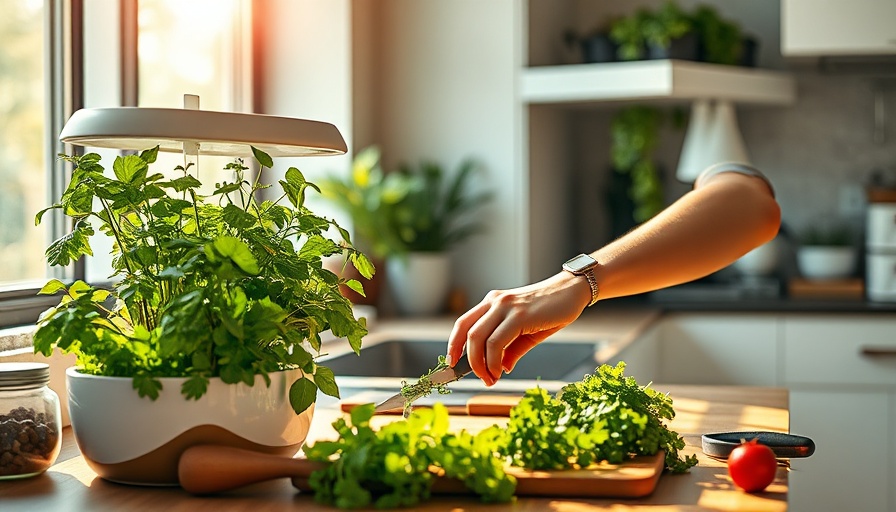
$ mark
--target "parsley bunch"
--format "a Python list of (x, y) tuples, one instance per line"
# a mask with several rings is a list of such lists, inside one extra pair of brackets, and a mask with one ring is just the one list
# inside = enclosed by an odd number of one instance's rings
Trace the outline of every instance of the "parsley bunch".
[(678, 451), (685, 446), (684, 440), (676, 433), (668, 429), (662, 420), (674, 418), (673, 402), (668, 396), (646, 386), (639, 386), (634, 378), (624, 376), (625, 363), (621, 362), (615, 366), (602, 365), (592, 375), (586, 375), (582, 381), (565, 385), (556, 397), (551, 397), (545, 390), (538, 388), (529, 390), (519, 404), (512, 409), (502, 453), (514, 465), (532, 469), (561, 469), (583, 467), (602, 461), (619, 464), (632, 455), (652, 455), (661, 449), (665, 450), (665, 465), (672, 472), (685, 472), (697, 463), (696, 457), (681, 458)]
[(494, 453), (504, 433), (495, 425), (474, 435), (463, 430), (450, 434), (448, 412), (444, 405), (436, 403), (432, 409), (417, 409), (406, 419), (390, 423), (375, 432), (370, 425), (370, 419), (374, 413), (373, 403), (352, 408), (349, 424), (341, 417), (332, 424), (339, 435), (338, 441), (323, 441), (304, 448), (305, 456), (311, 460), (331, 463), (326, 468), (313, 472), (309, 481), (318, 502), (343, 508), (360, 508), (372, 505), (378, 508), (388, 508), (413, 506), (429, 498), (436, 474), (462, 481), (485, 502), (506, 502), (512, 500), (517, 480), (504, 472), (502, 461)]
[[(106, 176), (98, 154), (62, 157), (75, 165), (71, 180), (58, 203), (36, 214), (36, 224), (48, 210), (58, 209), (72, 219), (73, 231), (50, 244), (46, 252), (50, 265), (65, 266), (85, 255), (92, 255), (89, 239), (96, 232), (92, 223), (113, 240), (114, 289), (106, 291), (79, 281), (69, 285), (53, 279), (40, 291), (44, 294), (63, 292), (59, 305), (42, 314), (34, 338), (34, 350), (50, 356), (54, 347), (77, 354), (81, 371), (98, 375), (133, 377), (138, 394), (155, 399), (161, 390), (160, 377), (188, 377), (180, 392), (193, 400), (205, 394), (210, 377), (220, 377), (224, 382), (252, 384), (259, 373), (269, 384), (268, 372), (300, 367), (305, 374), (290, 386), (290, 403), (298, 414), (315, 402), (317, 390), (339, 397), (333, 371), (313, 362), (321, 343), (320, 333), (327, 330), (347, 339), (358, 353), (366, 323), (354, 317), (351, 304), (339, 291), (340, 278), (322, 267), (322, 257), (344, 252), (363, 276), (370, 278), (375, 270), (366, 257), (351, 246), (348, 233), (333, 221), (315, 215), (304, 206), (306, 190), (318, 188), (292, 167), (279, 182), (281, 195), (276, 201), (257, 201), (260, 190), (271, 187), (260, 182), (263, 169), (273, 167), (271, 156), (252, 147), (261, 170), (251, 183), (246, 176), (247, 167), (239, 160), (227, 165), (234, 181), (216, 184), (216, 190), (207, 197), (198, 194), (202, 183), (181, 165), (174, 169), (182, 175), (170, 181), (160, 173), (148, 173), (159, 152), (157, 147), (138, 154), (116, 157), (112, 167), (114, 177)], [(337, 243), (324, 235), (333, 226), (343, 239)], [(344, 284), (363, 294), (361, 283), (351, 280)]]

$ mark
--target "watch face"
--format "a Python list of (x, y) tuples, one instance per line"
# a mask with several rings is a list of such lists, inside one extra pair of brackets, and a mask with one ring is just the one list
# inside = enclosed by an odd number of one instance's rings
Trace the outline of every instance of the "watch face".
[(574, 272), (581, 271), (596, 263), (596, 261), (591, 257), (585, 254), (581, 254), (574, 257), (569, 260), (564, 264), (564, 268)]

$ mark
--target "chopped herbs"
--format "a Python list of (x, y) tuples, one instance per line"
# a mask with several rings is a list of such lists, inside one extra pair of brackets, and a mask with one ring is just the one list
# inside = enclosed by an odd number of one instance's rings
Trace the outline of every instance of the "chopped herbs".
[(331, 462), (326, 468), (312, 473), (309, 482), (314, 491), (316, 501), (341, 508), (359, 508), (373, 506), (379, 508), (410, 507), (428, 499), (437, 474), (462, 481), (485, 502), (506, 502), (512, 500), (517, 480), (504, 472), (502, 461), (495, 452), (504, 433), (495, 425), (475, 435), (462, 430), (457, 433), (450, 433), (448, 413), (444, 405), (438, 403), (431, 408), (417, 410), (406, 419), (390, 423), (375, 432), (369, 423), (374, 411), (373, 403), (352, 409), (349, 424), (341, 417), (332, 424), (341, 437), (337, 441), (316, 443), (304, 449), (309, 460)]
[(673, 402), (668, 396), (646, 386), (639, 386), (633, 377), (623, 377), (625, 363), (621, 362), (614, 367), (602, 364), (593, 375), (586, 375), (582, 381), (564, 386), (557, 397), (552, 397), (542, 389), (529, 389), (519, 404), (511, 410), (506, 442), (501, 451), (513, 465), (533, 469), (556, 469), (581, 468), (603, 461), (620, 464), (632, 455), (652, 455), (661, 449), (665, 450), (665, 467), (673, 472), (685, 472), (698, 462), (695, 456), (679, 458), (679, 450), (685, 447), (684, 440), (675, 432), (668, 429), (662, 420), (674, 418)]
[(448, 394), (450, 391), (445, 383), (437, 384), (432, 382), (430, 377), (437, 372), (449, 368), (444, 356), (439, 356), (437, 365), (422, 376), (413, 384), (409, 384), (403, 380), (400, 392), (405, 401), (403, 412), (403, 417), (408, 418), (411, 412), (413, 402), (419, 399), (430, 395), (434, 390), (441, 394)]
[[(337, 441), (317, 443), (304, 449), (310, 460), (332, 462), (327, 468), (313, 472), (310, 481), (317, 501), (343, 508), (413, 506), (428, 498), (437, 474), (462, 481), (486, 502), (508, 502), (515, 491), (516, 480), (502, 469), (508, 465), (537, 470), (580, 469), (605, 461), (616, 464), (624, 462), (635, 455), (651, 455), (665, 449), (665, 467), (672, 472), (685, 472), (698, 462), (695, 456), (681, 458), (679, 454), (685, 443), (677, 433), (668, 429), (662, 420), (674, 418), (673, 402), (668, 396), (646, 386), (639, 386), (633, 377), (623, 377), (625, 363), (614, 366), (603, 365), (579, 382), (566, 385), (555, 398), (541, 388), (530, 389), (512, 410), (506, 427), (492, 426), (475, 435), (465, 432), (449, 433), (447, 408), (438, 402), (430, 409), (416, 410), (405, 419), (390, 423), (375, 432), (369, 425), (375, 408), (372, 403), (351, 410), (351, 424), (341, 418), (332, 424), (340, 436)], [(427, 376), (447, 366), (440, 357), (439, 365), (413, 385), (406, 385), (409, 401), (445, 386), (433, 385)]]

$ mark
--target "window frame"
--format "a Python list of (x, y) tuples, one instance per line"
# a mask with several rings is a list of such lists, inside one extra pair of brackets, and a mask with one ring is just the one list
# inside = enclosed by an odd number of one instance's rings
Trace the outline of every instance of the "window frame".
[[(118, 48), (117, 62), (102, 70), (99, 79), (115, 77), (117, 85), (98, 94), (85, 83), (85, 69), (90, 67), (85, 51), (91, 44), (85, 41), (85, 13), (101, 7), (83, 0), (44, 0), (45, 76), (45, 97), (49, 106), (44, 129), (45, 172), (47, 177), (46, 204), (52, 204), (64, 192), (71, 175), (72, 165), (56, 157), (60, 154), (83, 154), (85, 148), (64, 144), (58, 140), (58, 135), (73, 112), (85, 107), (88, 100), (96, 101), (95, 96), (103, 97), (103, 106), (117, 103), (122, 106), (136, 106), (138, 99), (138, 0), (120, 0), (115, 7)], [(248, 111), (254, 107), (253, 16), (254, 0), (239, 0), (239, 12), (233, 28), (238, 57), (233, 69), (234, 91), (234, 111)], [(0, 285), (0, 329), (35, 324), (42, 312), (58, 303), (58, 296), (42, 296), (37, 294), (45, 282), (32, 282)], [(53, 209), (44, 215), (43, 221), (48, 227), (47, 244), (71, 231), (70, 221), (60, 212)], [(81, 258), (68, 268), (48, 267), (47, 277), (70, 281), (78, 279), (86, 280), (89, 273), (85, 259)], [(110, 283), (97, 282), (91, 283), (100, 286)]]
[[(57, 154), (71, 150), (58, 140), (58, 134), (67, 119), (82, 103), (82, 67), (81, 51), (83, 39), (83, 0), (44, 0), (44, 51), (45, 89), (44, 96), (49, 106), (45, 114), (44, 141), (47, 204), (60, 196), (71, 173), (71, 165), (57, 158)], [(42, 312), (58, 302), (58, 297), (37, 295), (43, 284), (31, 282), (0, 286), (0, 328), (33, 324)], [(66, 233), (64, 216), (53, 210), (45, 215), (44, 220), (48, 227), (48, 242)], [(83, 275), (83, 262), (79, 262), (69, 269), (54, 269), (49, 273), (52, 277), (77, 278), (79, 274)]]

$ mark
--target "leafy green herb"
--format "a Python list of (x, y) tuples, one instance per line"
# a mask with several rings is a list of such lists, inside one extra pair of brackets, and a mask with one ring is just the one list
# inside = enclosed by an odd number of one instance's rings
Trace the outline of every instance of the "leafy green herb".
[(685, 446), (684, 440), (676, 433), (668, 429), (663, 421), (675, 417), (672, 401), (668, 396), (646, 386), (639, 386), (634, 378), (624, 376), (625, 363), (621, 362), (615, 366), (601, 365), (593, 375), (586, 375), (582, 381), (563, 386), (557, 397), (552, 397), (543, 389), (530, 389), (519, 404), (512, 409), (507, 430), (507, 440), (502, 452), (512, 464), (530, 469), (560, 469), (584, 467), (603, 461), (620, 464), (632, 455), (652, 455), (661, 449), (665, 450), (665, 465), (671, 472), (685, 472), (698, 462), (695, 456), (681, 458), (678, 451)]
[(418, 409), (406, 419), (390, 423), (375, 432), (369, 424), (374, 411), (373, 403), (357, 407), (350, 412), (350, 424), (340, 417), (332, 424), (340, 436), (338, 440), (319, 442), (305, 448), (305, 454), (310, 460), (330, 463), (326, 468), (313, 472), (309, 481), (318, 502), (343, 508), (360, 508), (372, 505), (378, 508), (388, 508), (413, 506), (429, 498), (436, 474), (462, 481), (485, 502), (506, 502), (512, 499), (516, 484), (515, 478), (505, 473), (501, 459), (496, 456), (495, 449), (504, 433), (495, 425), (474, 435), (462, 430), (457, 433), (450, 433), (448, 413), (444, 405), (437, 403), (430, 409)]
[(445, 383), (437, 384), (432, 382), (431, 377), (436, 372), (449, 368), (444, 356), (439, 356), (437, 365), (422, 376), (413, 384), (409, 384), (403, 380), (400, 392), (405, 401), (403, 415), (406, 418), (410, 415), (413, 402), (419, 399), (430, 395), (434, 390), (441, 394), (448, 394), (450, 391)]
[(332, 424), (340, 437), (335, 441), (322, 441), (304, 449), (309, 460), (329, 463), (325, 468), (312, 473), (310, 483), (317, 501), (342, 508), (413, 506), (428, 498), (436, 475), (458, 478), (485, 501), (508, 502), (515, 491), (516, 480), (503, 469), (509, 465), (534, 470), (556, 470), (586, 468), (603, 461), (622, 463), (634, 455), (651, 455), (665, 449), (665, 465), (671, 472), (685, 472), (698, 462), (695, 456), (681, 458), (678, 451), (684, 447), (684, 440), (662, 422), (674, 416), (671, 398), (646, 386), (639, 386), (632, 377), (624, 377), (624, 362), (614, 367), (603, 365), (579, 382), (565, 386), (557, 398), (538, 388), (528, 390), (521, 402), (512, 409), (507, 427), (492, 426), (473, 436), (466, 431), (450, 434), (447, 409), (440, 403), (416, 410), (405, 419), (387, 424), (377, 431), (369, 425), (375, 405), (367, 404), (352, 409), (349, 422), (340, 417)]
[[(256, 376), (288, 368), (302, 368), (304, 376), (293, 383), (288, 396), (297, 414), (315, 402), (317, 390), (338, 397), (333, 371), (314, 363), (323, 330), (348, 339), (356, 353), (366, 332), (364, 319), (355, 319), (351, 304), (339, 291), (340, 278), (322, 267), (322, 257), (346, 252), (361, 274), (370, 279), (374, 266), (352, 246), (347, 232), (331, 220), (315, 215), (304, 206), (306, 191), (318, 189), (297, 168), (289, 168), (280, 182), (280, 197), (273, 201), (259, 201), (262, 171), (273, 164), (272, 157), (253, 147), (253, 152), (262, 169), (251, 183), (241, 159), (227, 165), (234, 181), (217, 184), (215, 192), (206, 197), (199, 194), (201, 182), (180, 165), (175, 169), (182, 174), (173, 180), (148, 172), (158, 153), (158, 146), (136, 155), (116, 157), (112, 167), (114, 177), (105, 176), (98, 153), (62, 157), (75, 165), (71, 181), (58, 203), (36, 214), (36, 224), (47, 210), (59, 209), (73, 220), (73, 231), (52, 243), (46, 252), (50, 265), (66, 265), (92, 252), (88, 237), (95, 233), (92, 223), (113, 240), (114, 289), (102, 290), (80, 281), (67, 285), (54, 279), (41, 289), (41, 294), (63, 293), (59, 305), (42, 314), (34, 338), (35, 351), (48, 355), (56, 348), (77, 354), (80, 368), (90, 374), (131, 377), (139, 394), (155, 399), (161, 390), (160, 376), (189, 376), (180, 392), (192, 400), (205, 394), (210, 377), (220, 377), (224, 382), (253, 384)], [(325, 236), (331, 227), (343, 238), (339, 243)]]

